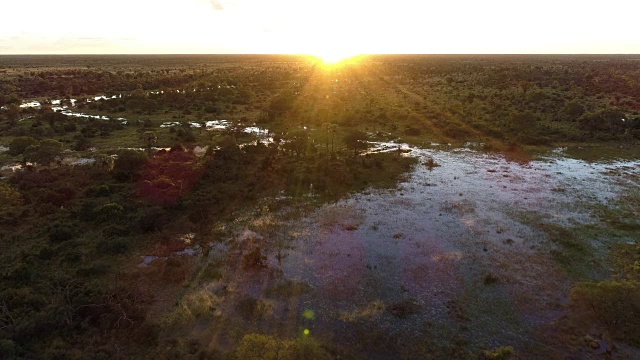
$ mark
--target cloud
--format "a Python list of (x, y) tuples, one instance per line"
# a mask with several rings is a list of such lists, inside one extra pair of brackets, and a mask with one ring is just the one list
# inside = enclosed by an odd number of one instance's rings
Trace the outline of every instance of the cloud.
[(224, 9), (224, 5), (218, 0), (209, 0), (209, 2), (213, 9), (217, 11), (223, 11)]

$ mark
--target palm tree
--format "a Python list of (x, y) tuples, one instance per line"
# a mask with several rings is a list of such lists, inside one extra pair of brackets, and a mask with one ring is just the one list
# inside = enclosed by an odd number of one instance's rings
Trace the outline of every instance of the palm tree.
[(113, 157), (103, 154), (98, 154), (98, 155), (94, 157), (95, 161), (94, 165), (104, 172), (108, 172), (112, 170), (114, 165), (114, 161)]
[(334, 140), (338, 129), (338, 125), (336, 124), (331, 124), (330, 123), (329, 132), (331, 136), (331, 150), (333, 154), (334, 152)]
[(146, 146), (147, 153), (150, 154), (151, 150), (153, 146), (157, 141), (157, 137), (155, 133), (156, 132), (150, 131), (145, 131), (142, 136)]
[(330, 123), (323, 123), (322, 126), (322, 130), (326, 135), (326, 149), (328, 155), (329, 153), (329, 139), (330, 131), (332, 124)]

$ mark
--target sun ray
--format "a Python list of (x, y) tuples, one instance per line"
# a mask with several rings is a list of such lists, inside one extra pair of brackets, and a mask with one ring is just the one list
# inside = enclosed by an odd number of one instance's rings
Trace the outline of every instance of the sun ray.
[(314, 58), (318, 59), (322, 64), (326, 66), (330, 66), (340, 64), (354, 59), (359, 55), (351, 52), (342, 51), (338, 49), (326, 49), (310, 55)]

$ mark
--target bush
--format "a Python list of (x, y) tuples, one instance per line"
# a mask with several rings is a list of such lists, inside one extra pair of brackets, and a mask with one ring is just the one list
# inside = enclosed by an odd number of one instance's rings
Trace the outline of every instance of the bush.
[(140, 231), (145, 232), (160, 231), (170, 220), (164, 210), (160, 207), (150, 207), (138, 211), (135, 221)]
[(317, 360), (332, 359), (331, 355), (319, 345), (317, 341), (309, 337), (305, 337), (294, 340), (282, 340), (272, 336), (259, 334), (249, 334), (244, 336), (236, 351), (236, 359), (243, 359), (283, 360), (301, 360), (312, 359)]
[(72, 239), (75, 235), (75, 230), (73, 226), (69, 224), (65, 223), (57, 223), (50, 227), (49, 232), (49, 238), (51, 242), (57, 243), (64, 242)]
[(573, 119), (574, 119), (581, 116), (584, 112), (585, 111), (584, 107), (580, 104), (575, 102), (567, 102), (564, 107), (563, 112), (569, 116)]
[(443, 130), (443, 134), (451, 138), (458, 140), (462, 140), (470, 136), (470, 132), (469, 130), (458, 125), (453, 123), (449, 123)]
[(8, 359), (10, 358), (14, 358), (17, 354), (18, 347), (14, 341), (9, 339), (0, 339), (0, 357)]
[(404, 133), (409, 136), (419, 136), (423, 133), (422, 132), (419, 128), (414, 127), (410, 127), (406, 129)]
[(147, 155), (141, 152), (132, 150), (124, 150), (118, 153), (118, 156), (114, 162), (113, 173), (116, 178), (122, 181), (128, 180), (131, 181), (136, 177), (142, 168), (148, 161)]
[(105, 197), (111, 195), (112, 192), (110, 187), (107, 185), (102, 185), (94, 186), (87, 189), (86, 191), (86, 195), (90, 197)]
[(22, 205), (23, 199), (21, 193), (16, 189), (10, 185), (6, 183), (0, 183), (0, 209), (7, 208), (14, 206)]
[(102, 232), (106, 236), (125, 236), (130, 235), (133, 231), (131, 224), (127, 220), (126, 222), (115, 224), (110, 224), (103, 228)]
[(112, 239), (101, 240), (97, 245), (97, 250), (102, 253), (110, 255), (118, 255), (126, 253), (130, 247), (129, 242), (124, 239), (120, 238)]
[(15, 156), (24, 154), (25, 151), (28, 147), (36, 145), (38, 142), (37, 140), (31, 137), (25, 136), (14, 138), (9, 145), (9, 154)]
[(90, 139), (84, 136), (81, 136), (77, 137), (72, 149), (76, 151), (83, 151), (87, 150), (92, 147), (92, 144)]
[(104, 205), (97, 210), (96, 215), (97, 220), (104, 222), (105, 221), (114, 221), (121, 217), (124, 213), (124, 208), (120, 204), (114, 203), (109, 203)]
[(570, 295), (570, 302), (575, 310), (582, 316), (601, 326), (605, 327), (613, 337), (626, 342), (635, 346), (640, 346), (640, 323), (638, 319), (640, 312), (640, 287), (636, 281), (602, 281), (579, 283), (573, 288)]
[(359, 151), (365, 150), (369, 147), (368, 140), (368, 135), (361, 131), (357, 130), (353, 130), (344, 136), (343, 141), (345, 145), (346, 145), (348, 149), (353, 150), (354, 158)]
[(56, 160), (62, 153), (63, 146), (61, 142), (53, 139), (47, 139), (40, 142), (35, 145), (31, 145), (24, 150), (25, 160), (35, 162), (40, 164), (47, 165)]
[(509, 346), (499, 347), (492, 350), (483, 350), (482, 353), (484, 359), (491, 360), (505, 360), (513, 358), (515, 355), (515, 351), (513, 347)]

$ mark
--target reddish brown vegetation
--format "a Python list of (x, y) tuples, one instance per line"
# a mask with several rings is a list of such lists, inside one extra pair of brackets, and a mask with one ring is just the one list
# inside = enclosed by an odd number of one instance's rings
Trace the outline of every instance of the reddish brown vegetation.
[(178, 200), (193, 188), (202, 175), (202, 169), (199, 165), (195, 154), (191, 151), (186, 151), (180, 147), (175, 147), (168, 151), (161, 151), (152, 159), (149, 162), (143, 170), (137, 188), (137, 194), (143, 199), (153, 204), (167, 206), (175, 205)]

